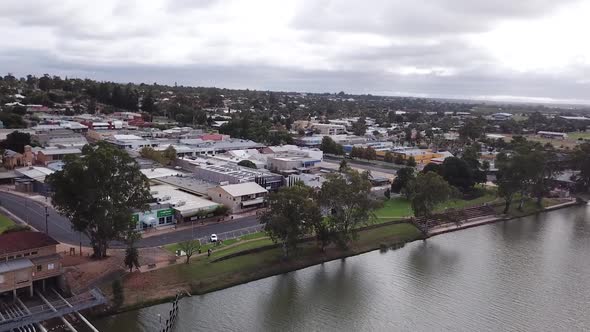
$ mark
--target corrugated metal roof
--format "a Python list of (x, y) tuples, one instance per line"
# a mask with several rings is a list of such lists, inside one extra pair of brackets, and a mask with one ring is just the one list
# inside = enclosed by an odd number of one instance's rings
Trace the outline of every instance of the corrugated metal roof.
[(267, 193), (268, 191), (256, 183), (254, 182), (245, 182), (247, 183), (242, 183), (223, 186), (219, 187), (235, 198), (236, 197), (261, 193)]
[(32, 267), (34, 264), (28, 259), (17, 259), (19, 260), (15, 260), (5, 261), (1, 263), (0, 264), (0, 273), (3, 273)]

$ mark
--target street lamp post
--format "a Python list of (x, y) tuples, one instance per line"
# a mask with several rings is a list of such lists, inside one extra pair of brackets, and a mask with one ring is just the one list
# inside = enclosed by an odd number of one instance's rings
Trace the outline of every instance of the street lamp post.
[(48, 218), (49, 214), (48, 212), (48, 208), (49, 207), (45, 206), (45, 231), (47, 235), (48, 233)]

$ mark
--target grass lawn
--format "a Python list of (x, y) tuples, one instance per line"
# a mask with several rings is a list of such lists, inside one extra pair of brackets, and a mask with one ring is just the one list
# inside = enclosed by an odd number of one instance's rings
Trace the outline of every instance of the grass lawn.
[(586, 139), (590, 140), (590, 132), (572, 132), (568, 133), (568, 139), (578, 140), (579, 138)]
[(2, 233), (8, 228), (14, 225), (14, 222), (6, 216), (4, 215), (0, 215), (0, 234)]
[[(201, 248), (202, 252), (206, 252), (210, 248), (215, 251), (242, 241), (252, 240), (257, 239), (264, 238), (267, 236), (262, 232), (259, 232), (246, 235), (239, 238), (225, 240), (220, 243), (207, 243), (202, 245)], [(178, 242), (173, 244), (166, 245), (162, 247), (172, 253), (176, 253), (176, 251), (180, 249)]]
[(384, 201), (384, 206), (374, 211), (375, 215), (378, 219), (398, 219), (413, 216), (413, 212), (411, 206), (410, 201), (402, 197), (397, 197), (392, 199)]
[(268, 236), (263, 232), (256, 232), (258, 233), (253, 233), (245, 235), (240, 237), (240, 239), (246, 241), (244, 240), (249, 240), (263, 238)]
[(495, 192), (487, 191), (484, 195), (477, 198), (471, 200), (467, 200), (461, 199), (450, 200), (441, 204), (437, 206), (436, 211), (443, 211), (450, 208), (457, 209), (461, 209), (475, 206), (480, 205), (485, 203), (489, 203), (497, 199)]
[[(405, 218), (413, 216), (413, 213), (410, 202), (406, 199), (402, 197), (398, 197), (385, 201), (383, 207), (376, 210), (374, 212), (379, 221), (385, 221), (382, 219), (388, 219), (388, 220)], [(491, 202), (497, 199), (494, 191), (487, 189), (485, 194), (477, 198), (471, 200), (457, 199), (447, 201), (438, 205), (435, 210), (441, 212), (448, 208), (461, 209), (471, 207)]]
[[(533, 213), (543, 210), (537, 206), (535, 200), (528, 199), (524, 202), (522, 210), (518, 210), (518, 208), (520, 201), (519, 199), (515, 199), (512, 203), (509, 210), (507, 214), (510, 216), (515, 217), (524, 216)], [(543, 208), (559, 204), (560, 200), (549, 198), (544, 198), (542, 202)], [(505, 206), (499, 206), (495, 208), (498, 214), (503, 212)]]
[[(273, 248), (258, 252), (245, 254), (212, 263), (213, 259), (237, 252), (267, 245), (272, 242), (267, 238), (256, 239), (230, 248), (215, 250), (210, 258), (205, 255), (193, 258), (189, 264), (177, 264), (164, 268), (140, 274), (132, 274), (124, 279), (125, 297), (126, 306), (141, 305), (147, 301), (159, 301), (165, 296), (174, 296), (178, 287), (188, 287), (195, 293), (202, 293), (265, 277), (298, 269), (323, 262), (372, 250), (379, 249), (382, 245), (389, 246), (400, 244), (421, 238), (421, 233), (412, 224), (394, 224), (359, 232), (359, 238), (350, 245), (349, 249), (343, 250), (334, 245), (329, 247), (323, 253), (314, 241), (302, 243), (296, 255), (288, 260), (282, 258), (283, 253), (281, 248)], [(106, 293), (110, 293), (110, 284), (102, 287)]]

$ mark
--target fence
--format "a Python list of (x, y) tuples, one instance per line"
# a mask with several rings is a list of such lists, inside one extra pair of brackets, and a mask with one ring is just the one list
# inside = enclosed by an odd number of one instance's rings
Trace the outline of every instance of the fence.
[[(256, 226), (252, 226), (245, 228), (232, 231), (221, 233), (216, 234), (218, 239), (222, 241), (241, 237), (249, 234), (256, 233), (262, 231), (263, 227), (263, 225), (254, 225)], [(210, 237), (203, 237), (198, 239), (201, 243), (206, 243), (210, 241)]]

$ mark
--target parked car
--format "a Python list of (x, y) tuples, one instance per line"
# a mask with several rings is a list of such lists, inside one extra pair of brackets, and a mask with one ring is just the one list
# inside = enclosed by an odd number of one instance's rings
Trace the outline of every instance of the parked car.
[(210, 242), (217, 242), (218, 240), (218, 238), (216, 234), (211, 234), (210, 238)]

